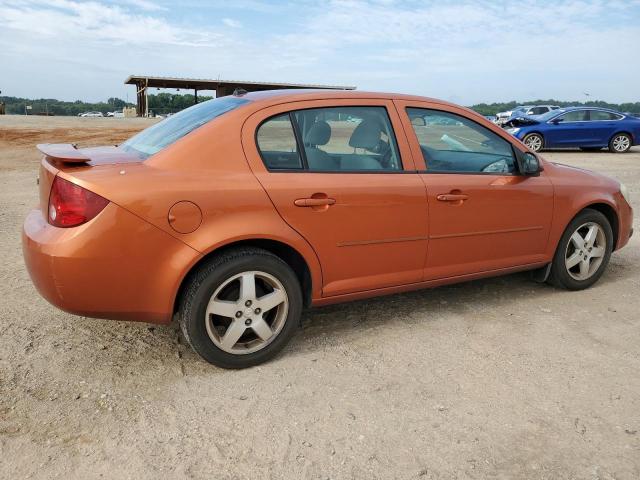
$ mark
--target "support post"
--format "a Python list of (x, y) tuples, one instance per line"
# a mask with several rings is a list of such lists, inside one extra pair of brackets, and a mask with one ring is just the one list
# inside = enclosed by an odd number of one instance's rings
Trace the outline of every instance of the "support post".
[(196, 89), (194, 89), (194, 104), (197, 104), (198, 102), (198, 90)]
[(148, 79), (146, 79), (144, 90), (145, 111), (145, 117), (148, 117), (149, 115), (148, 104)]

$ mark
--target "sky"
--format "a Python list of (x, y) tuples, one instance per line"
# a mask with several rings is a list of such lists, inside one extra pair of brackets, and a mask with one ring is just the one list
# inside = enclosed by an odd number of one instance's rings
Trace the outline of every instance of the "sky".
[(552, 1), (418, 0), (396, 1), (386, 0), (268, 1), (246, 0), (132, 0), (90, 1), (64, 0), (0, 0), (0, 91), (7, 96), (95, 101), (116, 97), (135, 101), (135, 87), (123, 85), (129, 75), (212, 78), (275, 82), (354, 85), (360, 90), (410, 93), (439, 98), (467, 105), (482, 102), (543, 99), (575, 100), (598, 99), (613, 102), (640, 101), (640, 0), (556, 0)]

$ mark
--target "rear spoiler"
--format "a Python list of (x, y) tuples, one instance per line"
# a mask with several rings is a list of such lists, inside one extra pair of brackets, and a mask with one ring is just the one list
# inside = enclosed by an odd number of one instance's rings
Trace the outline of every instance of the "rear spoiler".
[(85, 163), (91, 160), (89, 157), (83, 154), (72, 144), (38, 144), (37, 149), (52, 160), (68, 163)]

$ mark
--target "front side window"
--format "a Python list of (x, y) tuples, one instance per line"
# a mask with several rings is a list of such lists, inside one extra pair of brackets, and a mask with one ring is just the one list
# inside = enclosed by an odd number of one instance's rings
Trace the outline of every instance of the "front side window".
[(589, 112), (590, 120), (593, 121), (604, 121), (617, 120), (623, 117), (611, 112), (596, 110), (592, 110)]
[(557, 120), (564, 122), (570, 122), (587, 121), (588, 119), (587, 110), (574, 110), (576, 111), (571, 111), (557, 117)]
[(416, 108), (407, 108), (407, 112), (421, 149), (427, 168), (427, 172), (442, 173), (468, 173), (511, 174), (517, 171), (512, 148), (510, 143), (488, 129), (467, 118), (452, 113), (435, 110)]
[(249, 102), (249, 100), (230, 96), (226, 96), (197, 104), (165, 119), (139, 133), (125, 142), (121, 146), (124, 150), (132, 152), (143, 158), (147, 158), (165, 148), (204, 124), (240, 106)]

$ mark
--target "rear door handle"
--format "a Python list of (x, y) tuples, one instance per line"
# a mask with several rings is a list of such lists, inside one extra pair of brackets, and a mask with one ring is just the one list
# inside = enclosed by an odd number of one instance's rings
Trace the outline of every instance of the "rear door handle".
[(468, 195), (464, 194), (440, 194), (436, 197), (438, 201), (453, 202), (465, 201), (469, 198)]
[(294, 202), (295, 205), (301, 207), (311, 207), (324, 206), (328, 206), (332, 205), (336, 203), (335, 199), (331, 198), (316, 198), (310, 197), (312, 198), (306, 198), (296, 199)]

